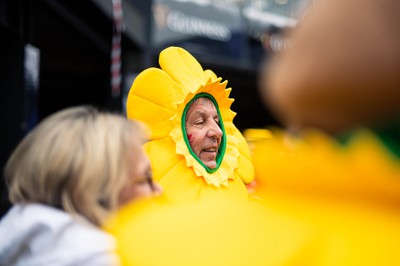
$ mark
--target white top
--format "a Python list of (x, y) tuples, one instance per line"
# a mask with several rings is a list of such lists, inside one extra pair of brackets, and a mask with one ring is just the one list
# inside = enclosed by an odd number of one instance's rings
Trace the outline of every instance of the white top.
[(115, 240), (108, 234), (81, 217), (75, 217), (61, 210), (40, 204), (34, 204), (20, 205), (18, 204), (13, 206), (0, 222), (0, 265), (14, 266), (19, 265), (29, 266), (64, 265), (93, 265), (97, 266), (108, 265), (119, 265), (118, 257), (113, 252), (115, 249)]

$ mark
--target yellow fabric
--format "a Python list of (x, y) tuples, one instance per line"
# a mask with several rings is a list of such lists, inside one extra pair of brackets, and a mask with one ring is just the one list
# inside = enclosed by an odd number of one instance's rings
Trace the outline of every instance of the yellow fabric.
[[(275, 265), (286, 265), (306, 247), (311, 250), (316, 244), (312, 237), (315, 231), (306, 224), (295, 220), (290, 220), (273, 210), (269, 210), (262, 205), (248, 201), (229, 200), (225, 197), (203, 197), (197, 201), (176, 204), (153, 202), (134, 203), (125, 207), (107, 224), (106, 228), (117, 240), (117, 251), (121, 258), (123, 266), (160, 265), (188, 266), (186, 265), (201, 266), (208, 265), (212, 266)], [(278, 226), (282, 231), (275, 230)]]
[(123, 208), (108, 222), (106, 229), (116, 237), (119, 254), (124, 265), (183, 265), (228, 265), (232, 266), (254, 265), (400, 265), (400, 254), (397, 249), (400, 236), (400, 162), (390, 155), (375, 137), (366, 131), (361, 132), (346, 148), (339, 145), (329, 137), (319, 132), (309, 132), (301, 138), (294, 138), (280, 131), (249, 131), (251, 152), (256, 171), (258, 201), (237, 201), (215, 194), (187, 203), (172, 203), (161, 198), (129, 205)]
[[(234, 100), (229, 98), (231, 88), (226, 88), (227, 82), (218, 77), (210, 70), (204, 70), (196, 59), (181, 47), (169, 47), (160, 53), (159, 61), (161, 68), (149, 68), (140, 73), (132, 85), (127, 100), (127, 118), (143, 121), (151, 129), (150, 142), (145, 145), (145, 149), (150, 159), (153, 169), (154, 178), (159, 182), (171, 199), (184, 200), (198, 199), (206, 191), (223, 192), (230, 197), (247, 198), (247, 191), (245, 185), (254, 179), (254, 171), (247, 143), (238, 129), (234, 126), (233, 121), (236, 114), (229, 108)], [(187, 104), (199, 93), (207, 93), (213, 96), (217, 102), (226, 133), (226, 148), (222, 162), (217, 171), (210, 173), (191, 155), (185, 141), (181, 127), (182, 115)]]

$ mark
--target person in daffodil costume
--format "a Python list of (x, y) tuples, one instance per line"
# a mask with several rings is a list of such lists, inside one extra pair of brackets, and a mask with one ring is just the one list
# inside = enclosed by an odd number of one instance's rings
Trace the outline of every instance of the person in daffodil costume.
[(178, 47), (170, 47), (161, 51), (159, 58), (160, 68), (151, 67), (140, 73), (134, 81), (129, 92), (126, 106), (128, 118), (142, 121), (150, 128), (150, 140), (144, 147), (150, 159), (153, 171), (153, 176), (163, 188), (166, 197), (173, 200), (190, 200), (209, 195), (224, 195), (228, 197), (248, 199), (248, 193), (245, 185), (251, 183), (254, 178), (254, 171), (247, 143), (243, 136), (233, 123), (234, 113), (230, 108), (233, 101), (229, 96), (231, 89), (226, 87), (228, 81), (223, 81), (210, 70), (204, 70), (197, 60), (187, 51)]

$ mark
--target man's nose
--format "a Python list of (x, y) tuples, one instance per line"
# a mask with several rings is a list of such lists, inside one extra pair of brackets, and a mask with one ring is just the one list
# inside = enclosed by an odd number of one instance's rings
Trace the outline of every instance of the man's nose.
[(210, 126), (207, 133), (208, 137), (215, 138), (221, 138), (223, 133), (220, 127), (217, 122), (213, 121)]

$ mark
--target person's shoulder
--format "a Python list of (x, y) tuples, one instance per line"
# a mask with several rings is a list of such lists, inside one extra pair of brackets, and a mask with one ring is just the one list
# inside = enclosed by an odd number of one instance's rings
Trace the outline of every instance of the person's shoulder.
[(115, 248), (114, 239), (108, 234), (89, 222), (81, 216), (74, 216), (61, 210), (47, 206), (38, 204), (29, 204), (27, 205), (16, 205), (11, 208), (2, 221), (0, 225), (0, 232), (2, 232), (2, 239), (7, 239), (6, 243), (0, 239), (0, 256), (3, 260), (7, 257), (17, 256), (19, 260), (30, 261), (29, 265), (86, 265), (95, 261), (99, 263), (98, 265), (109, 265), (109, 262), (114, 260), (113, 252)]
[(70, 225), (74, 225), (75, 221), (71, 215), (64, 211), (53, 207), (42, 204), (31, 203), (27, 204), (17, 204), (13, 206), (3, 218), (1, 221), (1, 228), (8, 228), (12, 227), (20, 233), (33, 230), (37, 233), (47, 231), (52, 232), (56, 232), (62, 228)]

